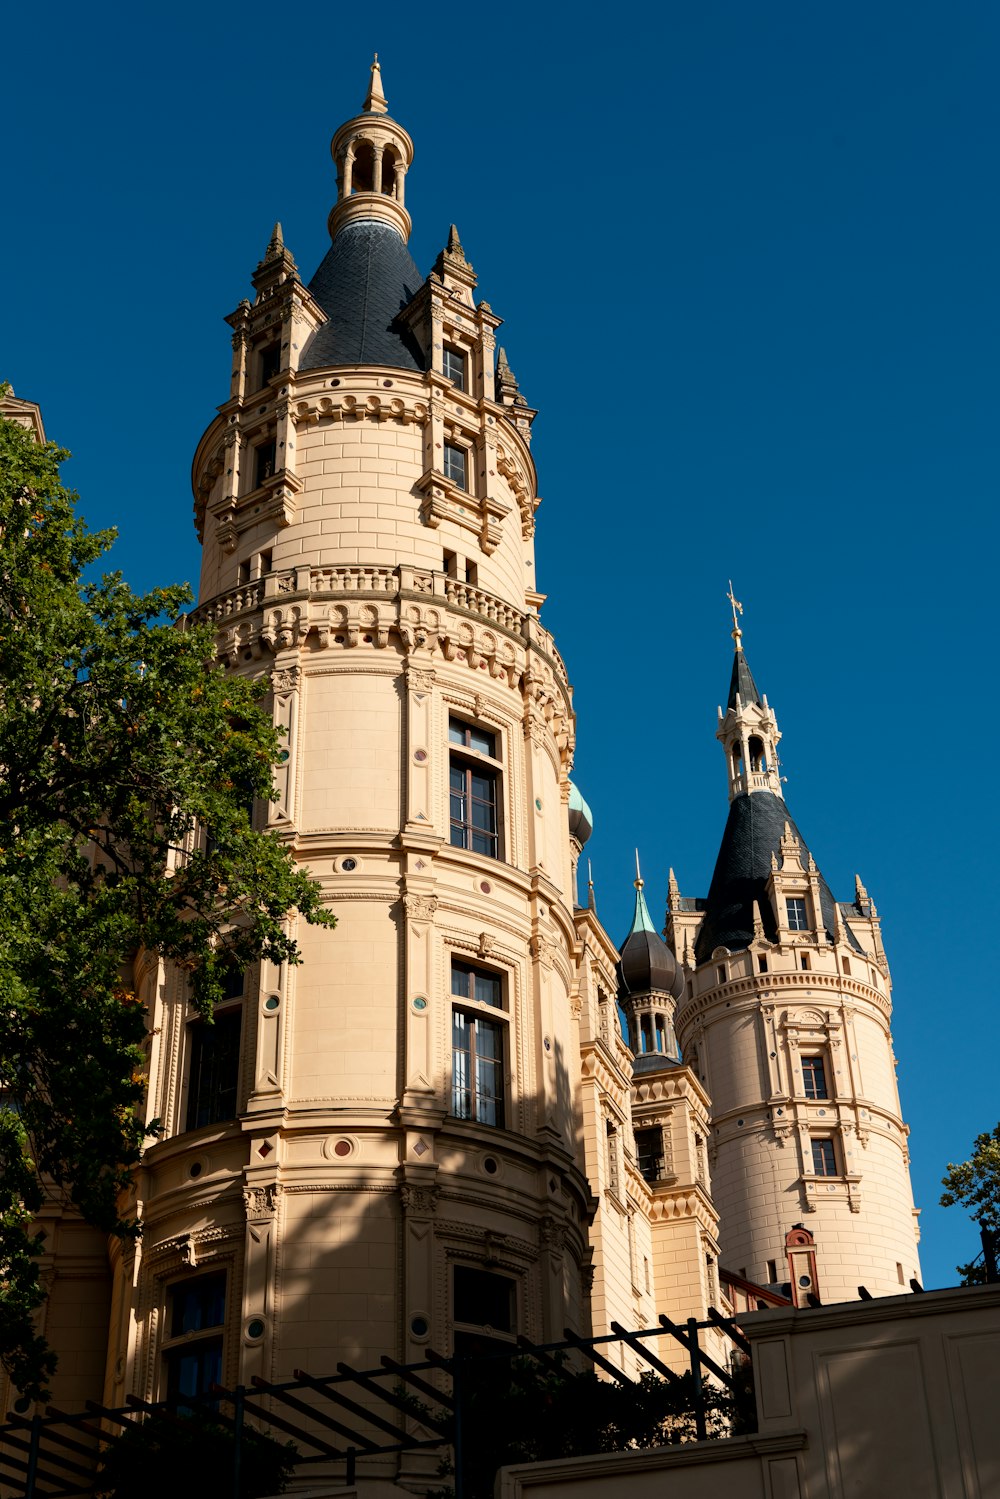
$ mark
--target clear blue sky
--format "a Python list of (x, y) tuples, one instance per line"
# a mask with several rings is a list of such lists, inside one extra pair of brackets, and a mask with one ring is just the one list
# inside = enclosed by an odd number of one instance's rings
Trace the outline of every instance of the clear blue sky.
[(592, 851), (601, 915), (618, 940), (629, 924), (633, 844), (640, 844), (652, 910), (662, 912), (669, 864), (686, 894), (705, 894), (726, 816), (725, 765), (713, 733), (730, 666), (727, 578), (744, 602), (748, 659), (779, 716), (789, 805), (837, 897), (850, 898), (858, 869), (880, 910), (895, 983), (895, 1033), (929, 1285), (944, 1284), (979, 1245), (962, 1211), (937, 1209), (941, 1170), (997, 1119), (997, 883), (995, 635), (1000, 222), (997, 192), (999, 8), (989, 3), (723, 3), (472, 9), (454, 17), (407, 8), (182, 4), (166, 8), (52, 6), (5, 16), (5, 224), (0, 242), (7, 307), (0, 335), (0, 376), (43, 406), (48, 432), (75, 453), (67, 471), (91, 523), (120, 527), (115, 561), (137, 587), (198, 576), (188, 471), (195, 442), (228, 392), (229, 332), (221, 320), (245, 294), (276, 217), (307, 280), (324, 253), (334, 185), (327, 144), (335, 127), (361, 105), (372, 49), (379, 48), (390, 108), (416, 139), (407, 192), (416, 262), (426, 270), (455, 220), (526, 396), (538, 408), (539, 586), (575, 687), (580, 730), (576, 777), (596, 814)]

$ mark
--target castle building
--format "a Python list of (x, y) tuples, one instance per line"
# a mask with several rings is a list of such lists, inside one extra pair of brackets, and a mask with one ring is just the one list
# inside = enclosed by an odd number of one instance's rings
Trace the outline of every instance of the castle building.
[[(414, 142), (389, 112), (376, 59), (363, 109), (332, 137), (337, 184), (327, 256), (306, 285), (277, 225), (245, 299), (233, 312), (230, 390), (197, 447), (191, 472), (203, 559), (197, 617), (216, 626), (219, 652), (233, 672), (267, 676), (274, 722), (286, 731), (274, 802), (255, 811), (320, 881), (338, 928), (297, 930), (302, 966), (253, 970), (235, 979), (210, 1028), (191, 1012), (184, 975), (142, 954), (135, 977), (150, 1016), (148, 1112), (165, 1126), (135, 1177), (144, 1237), (64, 1268), (54, 1237), (47, 1267), (55, 1307), (69, 1284), (103, 1283), (111, 1305), (72, 1367), (78, 1381), (103, 1369), (106, 1405), (333, 1368), (499, 1341), (560, 1339), (566, 1326), (596, 1333), (819, 1294), (824, 1301), (895, 1292), (916, 1270), (915, 1231), (889, 1033), (890, 987), (876, 911), (860, 885), (853, 905), (836, 904), (783, 803), (774, 714), (755, 686), (738, 635), (728, 708), (719, 725), (729, 779), (730, 815), (707, 900), (684, 899), (671, 876), (665, 941), (656, 930), (638, 877), (633, 922), (617, 949), (576, 882), (592, 816), (570, 779), (576, 728), (567, 668), (540, 618), (533, 543), (538, 496), (529, 407), (495, 337), (501, 320), (475, 295), (476, 277), (454, 228), (426, 278), (410, 259), (406, 189)], [(630, 1374), (639, 1366), (625, 1343), (612, 1356)]]
[[(784, 803), (777, 748), (781, 733), (767, 698), (759, 693), (744, 653), (734, 605), (735, 654), (725, 715), (720, 709), (718, 735), (726, 757), (730, 809), (707, 899), (685, 899), (671, 875), (667, 928), (675, 953), (684, 955), (689, 977), (675, 1020), (683, 1054), (712, 1099), (711, 1176), (725, 1266), (740, 1277), (773, 1289), (786, 1282), (797, 1305), (811, 1295), (832, 1302), (854, 1299), (861, 1283), (873, 1295), (897, 1294), (919, 1275), (916, 1219), (908, 1171), (907, 1129), (901, 1116), (890, 1030), (891, 986), (877, 912), (859, 879), (853, 903), (837, 903)], [(799, 1229), (819, 1247), (790, 1279), (789, 1258), (797, 1265), (803, 1253), (787, 1236), (800, 1218)]]

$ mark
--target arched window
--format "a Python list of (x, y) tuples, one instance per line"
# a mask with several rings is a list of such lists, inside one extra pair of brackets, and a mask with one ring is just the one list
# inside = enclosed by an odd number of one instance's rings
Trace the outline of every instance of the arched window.
[(755, 772), (767, 771), (766, 753), (763, 741), (759, 737), (753, 736), (749, 742), (749, 751), (751, 770)]
[(371, 143), (366, 140), (360, 140), (356, 143), (352, 174), (351, 189), (352, 195), (358, 193), (369, 193), (373, 191), (374, 175), (374, 151)]
[(398, 160), (397, 154), (392, 146), (386, 146), (383, 156), (382, 165), (382, 178), (381, 189), (383, 196), (396, 197), (396, 168)]

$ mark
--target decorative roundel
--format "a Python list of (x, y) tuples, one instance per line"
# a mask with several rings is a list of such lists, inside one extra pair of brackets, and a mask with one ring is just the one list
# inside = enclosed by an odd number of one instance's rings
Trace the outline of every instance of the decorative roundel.
[(415, 1339), (422, 1340), (429, 1336), (430, 1324), (428, 1319), (424, 1314), (417, 1313), (411, 1317), (409, 1325), (411, 1334)]
[(289, 760), (290, 756), (290, 752), (286, 749), (282, 749), (278, 755), (278, 761), (283, 764)]
[(485, 894), (490, 894), (492, 889), (491, 884), (487, 881), (484, 880), (480, 882), (479, 887), (480, 891)]
[(551, 1043), (550, 1039), (546, 1036), (543, 1043), (546, 1051), (547, 1052), (551, 1051)]
[(30, 1409), (31, 1405), (31, 1400), (26, 1396), (19, 1396), (13, 1403), (11, 1409), (17, 1414), (22, 1415)]
[(191, 1163), (188, 1170), (189, 1178), (196, 1180), (201, 1176), (205, 1168), (205, 1162), (199, 1158)]
[(535, 806), (538, 811), (542, 811), (543, 805), (541, 798), (535, 797)]
[(246, 1326), (245, 1335), (248, 1340), (256, 1340), (262, 1338), (266, 1330), (266, 1325), (262, 1318), (255, 1318), (249, 1320)]
[(495, 1176), (499, 1174), (500, 1166), (496, 1158), (490, 1155), (487, 1155), (482, 1158), (481, 1166), (484, 1173), (490, 1176)]
[(342, 1136), (329, 1136), (323, 1143), (323, 1155), (330, 1160), (345, 1161), (357, 1153), (358, 1143), (354, 1138)]
[(423, 1012), (427, 1007), (427, 1000), (422, 996), (418, 996), (413, 999), (412, 1006), (413, 1009), (418, 1012)]
[(339, 378), (335, 378), (330, 381), (331, 387), (337, 387), (341, 384), (341, 380)]
[(278, 995), (272, 994), (265, 999), (263, 1008), (268, 1012), (274, 1013), (280, 1006), (281, 1001)]
[(422, 763), (426, 761), (428, 757), (427, 751), (423, 748), (419, 748), (414, 751), (414, 760), (418, 763)]
[(357, 868), (357, 860), (352, 857), (346, 857), (340, 861), (340, 869), (344, 872), (354, 872)]

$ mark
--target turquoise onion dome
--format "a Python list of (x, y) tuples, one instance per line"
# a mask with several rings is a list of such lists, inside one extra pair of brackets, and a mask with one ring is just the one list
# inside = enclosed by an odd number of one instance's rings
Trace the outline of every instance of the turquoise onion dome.
[(582, 846), (591, 837), (593, 830), (593, 818), (589, 806), (573, 782), (570, 782), (570, 793), (568, 807), (569, 830), (572, 837)]

